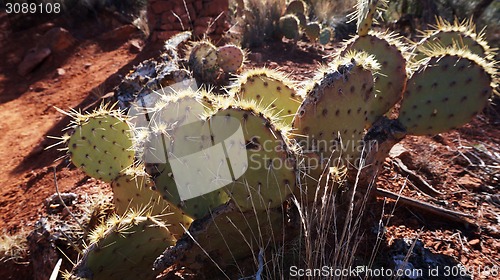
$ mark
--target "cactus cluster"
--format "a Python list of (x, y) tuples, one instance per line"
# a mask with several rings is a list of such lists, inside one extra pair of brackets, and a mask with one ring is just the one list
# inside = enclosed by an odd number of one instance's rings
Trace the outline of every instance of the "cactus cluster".
[[(202, 270), (214, 264), (220, 268), (230, 266), (270, 245), (280, 245), (291, 230), (284, 231), (294, 223), (290, 196), (300, 197), (302, 201), (313, 202), (324, 186), (328, 185), (327, 178), (343, 178), (345, 173), (359, 170), (364, 159), (375, 168), (381, 164), (388, 151), (387, 146), (373, 155), (369, 141), (386, 129), (382, 125), (388, 112), (399, 102), (399, 115), (391, 120), (399, 129), (398, 141), (406, 135), (434, 135), (460, 126), (468, 122), (486, 106), (495, 89), (498, 77), (490, 50), (479, 54), (447, 40), (423, 47), (424, 42), (408, 48), (392, 34), (369, 31), (376, 5), (386, 1), (359, 1), (358, 35), (346, 43), (331, 63), (318, 70), (316, 77), (304, 88), (300, 89), (282, 73), (266, 69), (255, 69), (244, 72), (227, 90), (228, 94), (217, 96), (203, 89), (179, 89), (174, 92), (154, 92), (139, 98), (129, 112), (143, 112), (134, 118), (126, 117), (122, 111), (103, 108), (88, 114), (73, 113), (72, 136), (63, 136), (71, 161), (89, 175), (111, 183), (116, 211), (120, 217), (112, 219), (94, 233), (94, 239), (72, 272), (75, 277), (99, 279), (136, 279), (158, 274), (171, 265), (179, 265), (195, 270)], [(210, 76), (216, 66), (234, 73), (241, 65), (240, 48), (225, 46), (218, 49), (207, 41), (194, 44), (189, 55), (194, 75)], [(297, 14), (306, 8), (302, 1), (292, 1), (287, 12)], [(480, 36), (467, 31), (466, 37), (476, 41)], [(423, 58), (414, 60), (416, 50)]]
[(309, 21), (308, 16), (308, 8), (306, 3), (301, 0), (294, 0), (289, 2), (286, 8), (285, 13), (279, 20), (279, 28), (282, 35), (287, 39), (298, 40), (303, 32), (309, 40), (314, 43), (318, 42), (323, 45), (325, 45), (329, 43), (333, 37), (333, 30), (327, 26), (315, 21)]
[(236, 45), (229, 44), (219, 47), (214, 46), (209, 40), (201, 40), (203, 41), (193, 42), (188, 55), (188, 63), (189, 67), (193, 72), (194, 77), (199, 81), (206, 83), (212, 83), (218, 77), (220, 69), (225, 73), (230, 74), (236, 74), (241, 68), (246, 58), (246, 52)]

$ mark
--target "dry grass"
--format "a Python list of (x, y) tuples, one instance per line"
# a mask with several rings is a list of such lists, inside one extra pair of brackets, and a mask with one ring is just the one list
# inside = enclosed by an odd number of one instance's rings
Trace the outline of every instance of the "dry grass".
[(308, 2), (310, 7), (311, 12), (311, 16), (318, 21), (324, 23), (332, 23), (333, 19), (340, 15), (344, 15), (350, 12), (353, 8), (357, 1), (355, 0), (348, 0), (344, 1), (338, 0), (309, 0)]
[(18, 261), (22, 260), (26, 258), (28, 253), (27, 242), (27, 234), (25, 231), (21, 231), (13, 235), (5, 233), (0, 236), (0, 261)]

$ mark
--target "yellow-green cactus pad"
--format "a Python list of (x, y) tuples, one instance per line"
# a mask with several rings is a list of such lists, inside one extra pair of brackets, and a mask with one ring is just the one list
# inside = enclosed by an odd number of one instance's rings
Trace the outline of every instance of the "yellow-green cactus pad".
[(313, 153), (317, 156), (307, 156), (315, 161), (314, 166), (305, 166), (309, 172), (304, 179), (318, 180), (318, 176), (330, 167), (340, 167), (345, 166), (350, 168), (357, 165), (360, 158), (365, 125), (368, 118), (369, 108), (369, 101), (374, 97), (373, 89), (374, 85), (372, 71), (378, 70), (378, 66), (371, 56), (364, 53), (348, 53), (346, 57), (340, 59), (327, 69), (320, 72), (311, 88), (307, 92), (305, 99), (301, 105), (295, 118), (293, 124), (295, 139), (303, 149), (305, 154)]
[(192, 69), (195, 76), (200, 78), (204, 81), (210, 81), (216, 78), (219, 67), (217, 63), (217, 49), (213, 44), (206, 40), (198, 42), (194, 43), (189, 52), (189, 64)]
[(375, 94), (374, 99), (370, 100), (370, 109), (368, 115), (368, 125), (370, 125), (390, 110), (402, 97), (407, 78), (406, 65), (406, 60), (403, 54), (406, 50), (393, 35), (389, 34), (371, 32), (363, 37), (358, 36), (349, 41), (344, 49), (343, 54), (350, 50), (359, 51), (364, 51), (373, 56), (380, 65), (380, 69), (374, 73), (375, 81)]
[(422, 37), (423, 37), (416, 45), (416, 54), (415, 59), (418, 60), (425, 58), (425, 50), (432, 49), (437, 45), (443, 47), (447, 47), (466, 48), (472, 53), (489, 60), (494, 60), (494, 52), (484, 38), (485, 34), (483, 30), (477, 34), (475, 25), (471, 19), (460, 22), (457, 20), (451, 23), (441, 18), (437, 18), (438, 23), (430, 30), (423, 32)]
[[(267, 209), (279, 206), (292, 191), (295, 185), (295, 168), (294, 161), (290, 154), (287, 140), (283, 135), (283, 131), (274, 126), (272, 120), (256, 109), (236, 105), (219, 111), (209, 118), (209, 125), (212, 136), (204, 139), (205, 147), (221, 146), (224, 152), (215, 154), (213, 158), (219, 156), (216, 161), (221, 162), (225, 157), (230, 174), (218, 176), (222, 179), (226, 179), (227, 183), (224, 189), (243, 211), (253, 209)], [(221, 174), (224, 166), (219, 167)]]
[(163, 199), (161, 195), (153, 190), (154, 184), (143, 170), (136, 168), (126, 169), (126, 171), (110, 183), (113, 191), (113, 200), (117, 214), (122, 215), (131, 210), (137, 212), (142, 209), (152, 216), (158, 216), (158, 219), (166, 223), (170, 232), (178, 239), (184, 232), (184, 228), (188, 228), (192, 222), (192, 218), (182, 214), (182, 211), (167, 201)]
[(80, 168), (88, 175), (107, 182), (110, 182), (119, 175), (121, 171), (133, 164), (134, 160), (134, 151), (131, 149), (133, 144), (129, 124), (118, 111), (109, 111), (105, 109), (100, 109), (92, 113), (86, 115), (76, 114), (74, 122), (74, 132), (68, 140), (68, 151), (72, 161), (76, 166)]
[(262, 68), (245, 71), (234, 84), (232, 91), (231, 91), (236, 99), (248, 101), (255, 101), (259, 107), (264, 108), (271, 109), (273, 115), (281, 119), (284, 124), (290, 124), (299, 106), (302, 101), (302, 97), (296, 91), (292, 81), (287, 78), (286, 74), (273, 70)]
[(352, 16), (357, 18), (357, 32), (359, 36), (366, 36), (370, 30), (373, 22), (374, 21), (374, 17), (379, 7), (386, 7), (388, 1), (384, 0), (358, 0), (358, 1), (355, 7), (356, 9)]
[(492, 94), (492, 82), (494, 75), (493, 67), (478, 56), (462, 50), (447, 49), (435, 50), (427, 62), (420, 67), (409, 80), (400, 109), (399, 121), (407, 128), (408, 133), (416, 135), (433, 135), (459, 127), (470, 121), (474, 116), (483, 110)]
[(85, 250), (81, 259), (72, 272), (75, 277), (88, 278), (96, 280), (122, 279), (126, 280), (147, 279), (154, 279), (157, 273), (152, 268), (153, 263), (157, 256), (161, 254), (165, 247), (175, 245), (176, 240), (165, 226), (153, 217), (149, 217), (138, 216), (137, 213), (131, 213), (122, 218), (112, 218), (103, 225), (91, 233), (92, 242)]

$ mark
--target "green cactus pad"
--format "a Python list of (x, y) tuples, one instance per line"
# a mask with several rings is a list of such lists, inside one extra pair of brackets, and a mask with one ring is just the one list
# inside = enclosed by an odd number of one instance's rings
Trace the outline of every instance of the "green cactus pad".
[(152, 216), (158, 216), (158, 219), (166, 223), (170, 232), (178, 239), (184, 232), (184, 228), (188, 228), (193, 220), (189, 217), (182, 214), (182, 211), (165, 200), (162, 197), (158, 192), (153, 191), (154, 185), (142, 169), (136, 168), (127, 169), (127, 170), (110, 183), (113, 191), (113, 200), (117, 214), (122, 215), (131, 210), (138, 212), (142, 209)]
[(289, 14), (284, 16), (279, 19), (279, 25), (281, 34), (286, 38), (295, 40), (299, 38), (299, 20), (295, 15)]
[(379, 4), (386, 6), (388, 2), (385, 0), (358, 0), (356, 6), (356, 10), (353, 14), (353, 17), (357, 17), (357, 32), (359, 36), (366, 36), (370, 30), (374, 20), (374, 16), (377, 11)]
[(443, 49), (441, 53), (435, 52), (433, 56), (409, 79), (400, 110), (399, 120), (407, 129), (408, 133), (416, 135), (434, 135), (463, 125), (468, 122), (486, 106), (493, 90), (491, 83), (494, 75), (492, 67), (479, 57), (463, 50)]
[(433, 49), (436, 45), (444, 47), (448, 47), (467, 48), (472, 53), (486, 59), (493, 60), (494, 58), (494, 53), (484, 38), (485, 35), (484, 30), (476, 34), (476, 27), (471, 18), (458, 23), (457, 19), (453, 24), (441, 18), (437, 18), (438, 23), (430, 30), (423, 32), (422, 38), (416, 45), (416, 54), (415, 58), (417, 61), (426, 57), (424, 53), (426, 49)]
[(231, 174), (227, 183), (224, 189), (243, 211), (254, 209), (266, 209), (280, 206), (295, 186), (295, 166), (288, 147), (288, 143), (280, 130), (275, 127), (272, 120), (265, 116), (265, 112), (260, 112), (250, 106), (242, 107), (235, 105), (226, 109), (220, 110), (209, 118), (209, 124), (212, 137), (207, 137), (204, 142), (206, 147), (210, 147), (216, 145), (224, 147), (224, 153), (228, 161)]
[[(378, 66), (371, 56), (366, 55), (366, 53), (349, 53), (344, 57), (319, 74), (311, 88), (307, 90), (307, 94), (296, 115), (293, 124), (296, 141), (303, 147), (304, 153), (315, 153), (316, 157), (312, 155), (308, 158), (315, 159), (314, 164), (305, 167), (309, 174), (305, 174), (305, 179), (316, 187), (318, 180), (318, 176), (330, 167), (340, 167), (345, 166), (350, 168), (356, 166), (360, 156), (365, 124), (368, 118), (369, 106), (368, 102), (373, 96), (373, 77), (372, 72), (377, 70)], [(314, 188), (308, 188), (314, 192)]]
[(325, 45), (329, 43), (333, 37), (333, 33), (332, 29), (328, 27), (325, 27), (321, 30), (319, 38), (319, 43), (323, 45)]
[(286, 9), (285, 14), (295, 14), (293, 15), (300, 14), (306, 14), (306, 8), (307, 6), (305, 2), (301, 0), (293, 0), (287, 5)]
[(232, 91), (236, 99), (250, 101), (255, 101), (260, 107), (271, 109), (273, 114), (282, 119), (285, 124), (290, 124), (299, 106), (302, 101), (302, 97), (296, 92), (292, 81), (286, 78), (286, 74), (273, 70), (262, 68), (245, 71), (234, 84)]
[(239, 47), (234, 45), (225, 45), (217, 49), (217, 54), (218, 62), (219, 66), (223, 69), (224, 72), (229, 73), (234, 73), (238, 71), (242, 66), (245, 59), (245, 54), (243, 50)]
[(342, 54), (352, 50), (359, 51), (364, 51), (373, 56), (381, 66), (380, 70), (374, 73), (375, 81), (375, 97), (370, 101), (371, 109), (369, 110), (368, 121), (369, 125), (385, 114), (401, 99), (407, 78), (406, 69), (406, 60), (403, 55), (405, 50), (401, 43), (393, 36), (389, 34), (369, 32), (371, 33), (361, 37), (357, 36), (348, 42)]
[(175, 245), (176, 240), (165, 226), (154, 218), (137, 216), (137, 214), (129, 214), (122, 218), (113, 218), (104, 225), (94, 231), (91, 235), (92, 242), (86, 249), (78, 264), (75, 267), (72, 272), (75, 277), (90, 278), (94, 280), (123, 279), (154, 279), (157, 273), (152, 268), (153, 262), (158, 255), (160, 255), (165, 247)]
[(304, 28), (304, 32), (311, 42), (316, 42), (319, 38), (320, 37), (321, 25), (317, 22), (310, 22), (312, 23), (308, 23)]
[[(186, 199), (182, 199), (178, 188), (185, 188), (190, 186), (177, 184), (181, 182), (185, 182), (184, 178), (191, 178), (193, 170), (188, 168), (178, 168), (186, 156), (199, 154), (199, 157), (205, 155), (200, 144), (203, 133), (204, 117), (216, 105), (208, 94), (189, 92), (181, 92), (174, 96), (166, 97), (160, 100), (150, 122), (153, 126), (152, 131), (145, 146), (145, 156), (146, 170), (155, 182), (155, 190), (159, 192), (163, 198), (182, 210), (188, 216), (194, 218), (200, 218), (208, 214), (211, 209), (227, 202), (229, 198), (223, 190), (206, 193), (202, 196)], [(205, 162), (198, 160), (190, 164), (202, 164)], [(205, 137), (211, 137), (208, 133)], [(154, 159), (162, 159), (157, 161)]]
[(209, 82), (213, 80), (217, 77), (219, 67), (217, 63), (217, 49), (213, 44), (208, 41), (204, 40), (205, 41), (195, 42), (189, 52), (189, 64), (193, 72), (195, 77), (201, 79), (201, 81), (207, 81)]
[(121, 171), (133, 164), (134, 160), (134, 152), (131, 148), (133, 144), (129, 124), (124, 119), (118, 111), (110, 111), (103, 108), (87, 115), (75, 114), (74, 127), (74, 132), (68, 140), (68, 152), (73, 163), (84, 171), (88, 175), (106, 182), (110, 182), (119, 175)]

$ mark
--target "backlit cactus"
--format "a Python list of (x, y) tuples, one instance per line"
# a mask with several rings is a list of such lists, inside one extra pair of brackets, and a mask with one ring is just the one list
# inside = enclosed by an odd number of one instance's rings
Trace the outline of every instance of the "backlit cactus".
[(334, 34), (331, 28), (327, 27), (323, 27), (321, 31), (320, 32), (319, 39), (319, 43), (323, 45), (325, 45), (329, 43), (332, 39), (334, 35)]
[(426, 63), (421, 65), (408, 82), (400, 110), (400, 115), (398, 119), (407, 129), (408, 133), (416, 135), (434, 135), (463, 125), (468, 122), (486, 106), (493, 90), (492, 83), (495, 75), (493, 65), (476, 55), (472, 54), (467, 50), (459, 50), (451, 48), (433, 49), (429, 54)]
[(214, 80), (217, 76), (219, 68), (217, 55), (217, 49), (210, 41), (204, 40), (205, 41), (195, 42), (191, 47), (189, 55), (189, 64), (192, 70), (195, 77), (201, 81), (206, 82), (210, 82)]
[(321, 30), (321, 26), (319, 23), (315, 22), (310, 22), (312, 23), (308, 23), (304, 28), (304, 32), (308, 38), (311, 42), (315, 42), (319, 39)]
[(286, 74), (273, 70), (263, 68), (259, 68), (246, 71), (234, 82), (231, 91), (235, 98), (239, 100), (254, 101), (259, 107), (271, 110), (273, 115), (277, 117), (281, 121), (286, 124), (290, 124), (303, 98), (298, 93), (292, 81), (286, 77)]
[(297, 40), (299, 38), (300, 34), (299, 24), (300, 24), (299, 20), (296, 16), (291, 14), (288, 14), (280, 18), (279, 22), (279, 26), (281, 34), (286, 38), (289, 39)]
[(365, 51), (374, 56), (374, 57), (380, 65), (380, 69), (374, 74), (375, 78), (375, 98), (369, 101), (372, 103), (368, 112), (369, 125), (389, 111), (401, 98), (406, 82), (407, 77), (406, 68), (406, 60), (403, 54), (407, 50), (394, 35), (375, 32), (370, 32), (364, 36), (357, 36), (346, 43), (343, 53), (353, 50), (360, 51)]
[(105, 181), (110, 182), (120, 174), (122, 170), (130, 166), (134, 163), (134, 151), (131, 149), (133, 144), (130, 128), (126, 120), (121, 115), (119, 111), (109, 111), (105, 108), (101, 108), (87, 115), (77, 113), (71, 114), (74, 118), (73, 123), (74, 132), (68, 140), (68, 152), (73, 163), (84, 171), (88, 175)]
[(153, 217), (149, 216), (141, 216), (142, 213), (131, 212), (120, 218), (114, 216), (104, 224), (91, 233), (91, 244), (87, 247), (78, 263), (74, 268), (72, 272), (73, 276), (79, 279), (93, 279), (97, 280), (120, 279), (153, 279), (156, 274), (153, 270), (153, 262), (156, 256), (160, 254), (165, 246), (174, 245), (176, 241), (165, 225)]
[(217, 62), (224, 72), (229, 73), (236, 73), (242, 66), (245, 59), (245, 55), (244, 51), (240, 48), (234, 45), (225, 45), (217, 49)]

